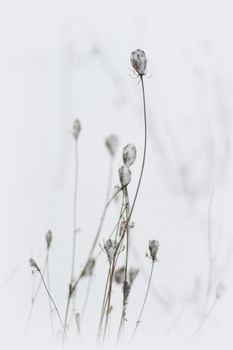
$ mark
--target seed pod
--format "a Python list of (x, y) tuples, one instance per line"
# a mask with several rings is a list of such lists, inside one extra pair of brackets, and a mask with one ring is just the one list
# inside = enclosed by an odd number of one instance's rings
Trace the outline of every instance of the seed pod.
[(129, 144), (124, 147), (122, 157), (123, 155), (123, 160), (124, 164), (126, 167), (130, 167), (135, 161), (136, 157), (136, 148), (133, 144)]
[(52, 240), (52, 232), (49, 230), (46, 234), (45, 239), (46, 237), (47, 249), (49, 249), (50, 248)]
[(113, 134), (111, 135), (106, 139), (105, 144), (111, 155), (113, 157), (115, 156), (118, 146), (118, 137), (115, 135)]
[(75, 121), (74, 119), (73, 128), (73, 133), (72, 133), (75, 140), (77, 141), (79, 135), (81, 130), (81, 124), (79, 120), (77, 118)]
[(138, 50), (132, 52), (130, 57), (131, 63), (134, 69), (139, 75), (139, 76), (143, 76), (145, 74), (146, 70), (147, 63), (147, 59), (145, 55), (145, 52), (139, 49), (136, 49)]
[(122, 187), (126, 187), (129, 183), (131, 180), (131, 172), (129, 168), (124, 166), (120, 167), (122, 168), (119, 168), (118, 172), (120, 181)]
[(40, 271), (38, 266), (34, 259), (30, 258), (29, 261), (30, 266), (36, 270), (36, 271)]
[(139, 272), (139, 270), (140, 269), (136, 268), (131, 267), (129, 273), (129, 279), (131, 284), (133, 283)]
[(149, 250), (151, 258), (153, 262), (156, 261), (157, 261), (157, 253), (159, 245), (159, 242), (156, 240), (149, 240)]
[(117, 242), (114, 240), (109, 239), (105, 242), (104, 247), (104, 248), (106, 252), (108, 257), (109, 263), (111, 263), (115, 254), (117, 247)]
[(115, 272), (114, 277), (115, 282), (118, 284), (119, 284), (123, 283), (125, 275), (125, 269), (124, 267), (120, 267), (122, 268), (118, 268)]

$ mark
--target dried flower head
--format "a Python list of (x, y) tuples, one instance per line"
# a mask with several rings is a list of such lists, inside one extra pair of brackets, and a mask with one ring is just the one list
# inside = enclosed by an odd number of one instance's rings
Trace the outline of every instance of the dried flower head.
[(29, 263), (33, 270), (32, 269), (32, 273), (34, 273), (38, 271), (39, 273), (40, 270), (37, 264), (34, 259), (30, 258), (29, 261)]
[(135, 161), (136, 157), (136, 148), (133, 144), (129, 144), (124, 147), (122, 157), (123, 155), (123, 160), (124, 164), (126, 167), (130, 167)]
[(46, 234), (45, 238), (46, 240), (47, 245), (47, 249), (49, 249), (51, 245), (52, 239), (52, 232), (49, 230)]
[(122, 268), (118, 268), (115, 272), (114, 277), (115, 282), (118, 284), (124, 283), (123, 282), (125, 277), (125, 269), (124, 267), (120, 267)]
[(109, 263), (111, 263), (113, 259), (116, 252), (116, 250), (118, 245), (116, 241), (114, 240), (108, 239), (104, 244), (104, 248), (107, 254), (109, 261)]
[(157, 253), (159, 246), (159, 242), (156, 240), (149, 240), (149, 250), (151, 258), (153, 262), (156, 261), (157, 261)]
[(113, 157), (115, 156), (118, 146), (118, 137), (115, 135), (113, 134), (111, 135), (106, 139), (105, 144), (111, 155)]
[(129, 279), (131, 284), (133, 283), (139, 272), (139, 270), (140, 269), (136, 268), (131, 267), (129, 271)]
[(125, 166), (121, 166), (123, 167), (119, 168), (118, 172), (120, 181), (122, 187), (126, 187), (129, 183), (131, 180), (131, 172), (129, 168)]
[(216, 294), (216, 298), (219, 299), (225, 292), (226, 288), (223, 282), (219, 282), (216, 287), (216, 292), (215, 290)]
[(79, 120), (77, 118), (75, 121), (74, 119), (73, 128), (73, 133), (72, 133), (75, 140), (77, 141), (79, 135), (81, 130), (81, 124)]
[(86, 265), (84, 270), (82, 274), (82, 277), (90, 276), (94, 273), (93, 272), (95, 265), (95, 259), (92, 258), (91, 257)]
[(131, 56), (130, 57), (131, 63), (134, 69), (138, 74), (140, 76), (146, 75), (144, 74), (146, 73), (147, 59), (145, 55), (145, 52), (139, 49), (138, 49), (135, 51), (131, 52)]

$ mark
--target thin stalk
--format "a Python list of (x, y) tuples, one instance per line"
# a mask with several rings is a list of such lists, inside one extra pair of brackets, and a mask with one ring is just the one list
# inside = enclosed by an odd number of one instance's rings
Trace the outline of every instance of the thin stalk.
[(106, 307), (107, 303), (107, 292), (109, 281), (111, 270), (111, 266), (110, 264), (109, 268), (106, 282), (104, 294), (102, 306), (101, 311), (101, 315), (99, 323), (97, 339), (97, 342), (99, 342), (101, 336), (102, 330), (103, 321)]
[[(121, 317), (118, 333), (117, 338), (117, 343), (119, 342), (122, 330), (126, 316), (127, 307), (127, 303), (128, 301), (125, 297), (124, 289), (123, 290), (122, 312)], [(128, 281), (127, 280), (128, 272), (128, 268), (129, 248), (129, 227), (127, 227), (126, 236), (126, 246), (125, 265), (125, 272), (123, 288), (126, 287)], [(124, 189), (126, 204), (126, 221), (128, 220), (129, 210), (130, 210), (129, 205), (129, 199), (127, 187)]]
[(73, 236), (72, 253), (71, 274), (69, 286), (69, 290), (66, 309), (65, 317), (64, 321), (64, 325), (63, 342), (64, 342), (68, 316), (69, 313), (70, 301), (72, 295), (71, 291), (74, 278), (75, 267), (76, 251), (77, 228), (77, 198), (78, 178), (78, 143), (76, 138), (75, 140), (75, 168), (74, 187), (73, 208)]
[[(49, 297), (49, 302), (50, 316), (51, 328), (53, 336), (54, 336), (54, 327), (53, 320), (52, 305), (51, 300)], [(49, 265), (49, 252), (48, 250), (47, 257), (48, 255), (47, 264), (47, 282), (49, 292), (51, 290), (50, 285), (50, 280)]]
[(51, 295), (49, 290), (46, 284), (43, 276), (39, 268), (38, 271), (42, 280), (43, 284), (50, 299), (55, 309), (60, 322), (63, 329), (64, 331), (64, 325), (62, 320), (58, 309), (54, 300)]
[(155, 261), (152, 261), (151, 272), (149, 278), (147, 287), (146, 292), (143, 303), (141, 310), (139, 314), (138, 320), (137, 320), (135, 328), (133, 333), (131, 337), (130, 343), (132, 342), (133, 338), (134, 338), (138, 327), (141, 321), (141, 319), (145, 306), (147, 300), (150, 287), (152, 279), (153, 272), (155, 263)]

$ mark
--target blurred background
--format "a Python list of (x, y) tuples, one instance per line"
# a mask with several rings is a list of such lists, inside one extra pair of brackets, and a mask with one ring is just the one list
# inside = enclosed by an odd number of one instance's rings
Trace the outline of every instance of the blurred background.
[[(73, 120), (78, 117), (82, 125), (79, 141), (78, 236), (77, 270), (81, 269), (96, 231), (104, 206), (110, 158), (105, 146), (105, 138), (112, 133), (118, 135), (120, 143), (114, 167), (113, 186), (119, 183), (117, 172), (122, 163), (121, 150), (129, 142), (137, 146), (137, 161), (133, 168), (133, 180), (129, 187), (130, 197), (134, 194), (140, 169), (143, 144), (143, 125), (141, 85), (132, 73), (129, 57), (131, 51), (139, 48), (145, 51), (148, 59), (148, 70), (145, 79), (148, 119), (148, 148), (145, 173), (133, 216), (135, 225), (132, 231), (134, 250), (130, 256), (130, 263), (141, 269), (130, 299), (127, 325), (130, 334), (136, 321), (143, 299), (150, 267), (150, 261), (145, 257), (149, 239), (158, 239), (160, 244), (153, 283), (134, 347), (151, 346), (158, 349), (169, 348), (217, 349), (221, 346), (225, 349), (232, 349), (233, 299), (233, 247), (232, 182), (233, 42), (232, 1), (205, 0), (107, 1), (84, 1), (63, 0), (19, 1), (11, 0), (0, 3), (0, 157), (1, 163), (0, 178), (0, 343), (2, 349), (46, 348), (51, 343), (48, 301), (43, 287), (34, 308), (29, 330), (24, 337), (31, 301), (33, 284), (38, 282), (39, 276), (32, 275), (28, 260), (31, 256), (43, 267), (46, 252), (45, 235), (50, 228), (54, 235), (50, 258), (51, 292), (64, 316), (71, 265), (74, 170), (74, 141), (71, 135)], [(95, 337), (108, 261), (103, 253), (96, 268), (82, 330), (81, 348), (95, 345)], [(116, 216), (117, 206), (113, 206), (105, 223), (100, 240), (106, 239), (112, 227), (111, 218)], [(203, 320), (203, 305), (209, 313), (198, 334), (189, 339)], [(211, 286), (207, 304), (205, 305), (210, 265), (211, 269)], [(114, 297), (122, 299), (119, 286), (114, 286)], [(85, 280), (80, 288), (80, 306), (84, 297)], [(220, 282), (224, 293), (217, 299)]]

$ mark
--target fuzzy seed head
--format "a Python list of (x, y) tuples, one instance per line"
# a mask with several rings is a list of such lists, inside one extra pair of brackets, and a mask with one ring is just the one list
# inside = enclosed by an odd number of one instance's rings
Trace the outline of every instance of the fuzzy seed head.
[(47, 245), (47, 249), (49, 249), (51, 245), (52, 239), (52, 232), (49, 230), (46, 234), (45, 238), (46, 240)]
[(73, 128), (73, 133), (72, 133), (75, 140), (77, 141), (78, 138), (81, 130), (81, 124), (79, 120), (77, 118), (75, 121), (74, 119)]
[(135, 161), (136, 157), (136, 148), (133, 144), (129, 144), (125, 146), (123, 150), (123, 154), (122, 155), (124, 164), (126, 167), (130, 167)]
[(110, 153), (111, 156), (114, 157), (116, 153), (118, 146), (119, 140), (118, 142), (118, 137), (115, 135), (113, 134), (111, 135), (106, 139), (105, 144)]
[(147, 59), (145, 55), (145, 52), (139, 49), (138, 49), (135, 51), (131, 52), (131, 56), (130, 57), (131, 63), (134, 69), (138, 74), (140, 76), (146, 75), (144, 74), (146, 73)]
[(119, 168), (118, 172), (120, 181), (122, 187), (125, 187), (130, 183), (131, 179), (131, 172), (129, 168), (125, 166), (121, 166), (123, 167)]
[(159, 242), (156, 240), (149, 240), (149, 250), (151, 258), (153, 262), (156, 261), (157, 261), (157, 253), (159, 246)]

